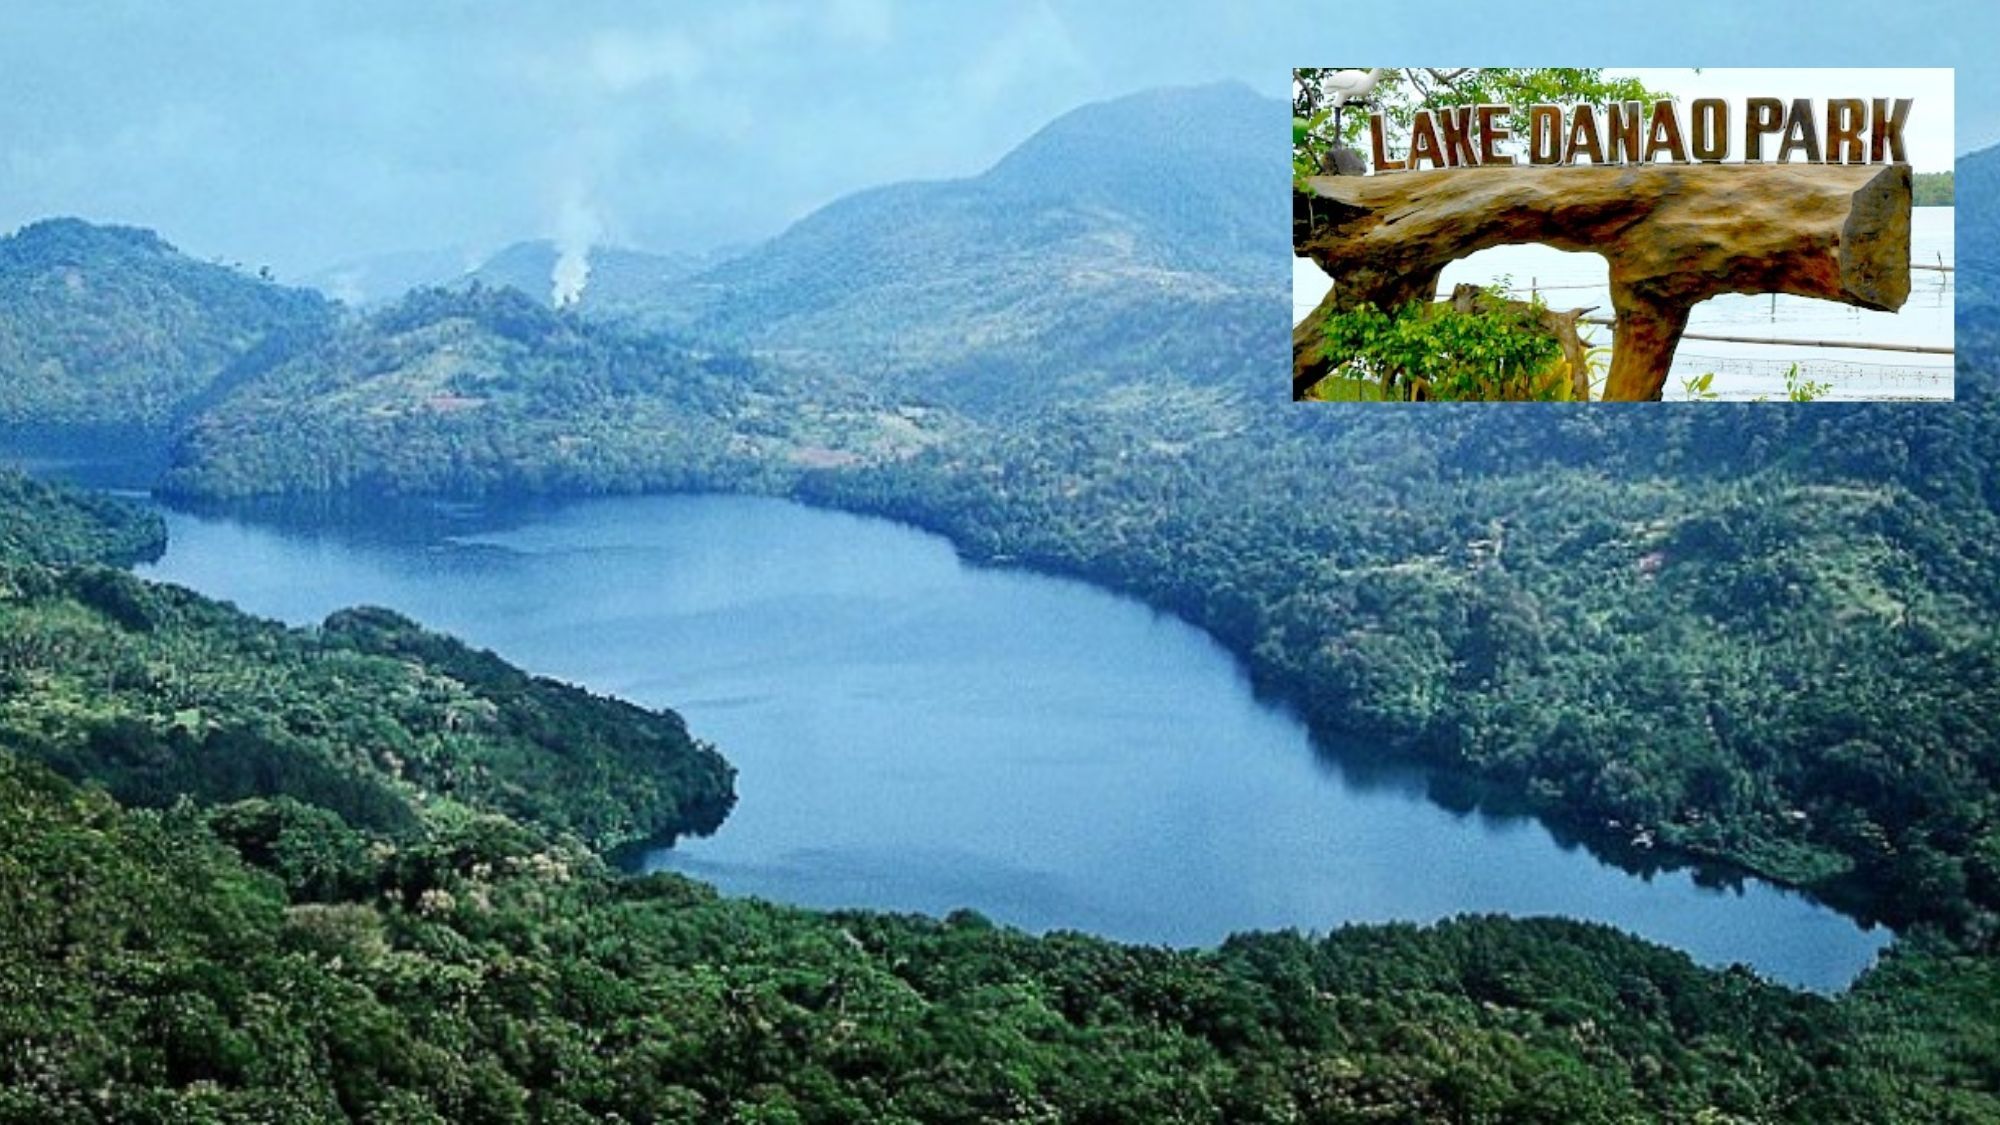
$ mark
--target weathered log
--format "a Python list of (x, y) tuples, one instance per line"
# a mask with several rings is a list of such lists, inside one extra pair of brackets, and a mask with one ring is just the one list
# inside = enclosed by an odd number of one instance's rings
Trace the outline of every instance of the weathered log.
[[(1606, 400), (1658, 400), (1691, 307), (1715, 294), (1775, 292), (1830, 299), (1884, 312), (1900, 309), (1910, 290), (1911, 173), (1907, 165), (1716, 164), (1538, 168), (1518, 166), (1311, 179), (1304, 205), (1295, 199), (1295, 249), (1334, 277), (1334, 289), (1307, 325), (1334, 311), (1372, 302), (1385, 309), (1433, 297), (1440, 271), (1450, 262), (1491, 246), (1530, 243), (1601, 254), (1610, 264), (1610, 289), (1617, 320)], [(1332, 357), (1307, 357), (1312, 333), (1295, 330), (1295, 382)]]

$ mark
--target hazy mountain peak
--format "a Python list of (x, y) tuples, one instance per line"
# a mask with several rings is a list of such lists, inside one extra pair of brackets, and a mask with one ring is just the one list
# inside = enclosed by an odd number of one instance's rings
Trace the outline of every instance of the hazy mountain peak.
[[(821, 356), (837, 370), (879, 372), (960, 407), (1003, 409), (1135, 378), (1230, 383), (1251, 366), (1249, 345), (1259, 325), (1282, 325), (1288, 240), (1286, 105), (1230, 83), (1146, 91), (1080, 107), (1055, 119), (981, 175), (958, 180), (887, 185), (835, 200), (754, 251), (669, 290), (640, 315), (692, 332), (789, 354)], [(1220, 334), (1193, 325), (1237, 325)]]
[(1079, 107), (1056, 118), (1005, 156), (980, 178), (992, 184), (1076, 187), (1080, 176), (1095, 171), (1123, 174), (1171, 174), (1181, 161), (1254, 160), (1259, 149), (1280, 144), (1288, 123), (1288, 106), (1278, 99), (1264, 97), (1237, 81), (1196, 86), (1151, 89)]

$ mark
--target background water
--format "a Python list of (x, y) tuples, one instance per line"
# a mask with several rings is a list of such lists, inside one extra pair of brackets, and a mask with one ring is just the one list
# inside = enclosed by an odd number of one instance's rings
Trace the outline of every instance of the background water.
[[(1684, 340), (1676, 355), (1664, 397), (1686, 398), (1681, 378), (1714, 372), (1713, 390), (1723, 399), (1785, 398), (1785, 370), (1797, 360), (1805, 377), (1832, 386), (1826, 399), (1949, 399), (1953, 397), (1952, 356), (1841, 348), (1812, 348)], [(1955, 273), (1913, 270), (1911, 295), (1899, 313), (1872, 312), (1829, 300), (1778, 295), (1723, 295), (1703, 302), (1691, 312), (1688, 333), (1775, 338), (1952, 346), (1954, 330)], [(1532, 284), (1555, 309), (1597, 306), (1596, 316), (1612, 316), (1606, 261), (1594, 253), (1568, 253), (1537, 244), (1490, 248), (1450, 264), (1440, 276), (1440, 295), (1448, 295), (1457, 283), (1494, 284), (1507, 278), (1524, 299)], [(1921, 264), (1955, 265), (1955, 209), (1948, 207), (1918, 207), (1912, 211), (1912, 261)], [(1294, 324), (1322, 301), (1332, 282), (1310, 260), (1294, 258)], [(1600, 344), (1610, 344), (1611, 328), (1597, 325), (1590, 330)]]
[(1289, 712), (1256, 699), (1236, 661), (1203, 632), (1134, 602), (1073, 581), (965, 565), (944, 540), (898, 525), (764, 499), (671, 496), (495, 511), (462, 507), (266, 513), (261, 519), (169, 512), (170, 550), (146, 575), (180, 583), (299, 624), (355, 602), (390, 606), (538, 671), (681, 713), (740, 767), (740, 805), (717, 835), (651, 854), (646, 864), (680, 869), (732, 891), (814, 906), (862, 906), (940, 913), (966, 906), (1029, 929), (1072, 928), (1145, 943), (1206, 944), (1246, 928), (1328, 928), (1348, 921), (1429, 920), (1463, 912), (1565, 915), (1608, 922), (1719, 964), (1741, 961), (1784, 981), (1829, 989), (1847, 983), (1891, 936), (1761, 881), (1703, 885), (1688, 869), (1637, 874), (1605, 863), (1530, 820), (1473, 811), (1417, 770), (1365, 765), (1366, 747), (1328, 753)]

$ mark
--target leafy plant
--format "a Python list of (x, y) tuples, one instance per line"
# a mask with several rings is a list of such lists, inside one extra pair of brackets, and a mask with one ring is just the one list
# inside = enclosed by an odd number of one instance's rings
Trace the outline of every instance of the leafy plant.
[(1697, 400), (1710, 401), (1717, 399), (1719, 395), (1713, 388), (1714, 372), (1708, 372), (1696, 377), (1682, 377), (1681, 382), (1683, 390), (1688, 398)]
[(1809, 402), (1821, 397), (1831, 390), (1831, 384), (1813, 381), (1805, 377), (1798, 362), (1794, 362), (1787, 372), (1785, 378), (1788, 400), (1794, 402)]
[(1558, 341), (1539, 325), (1540, 303), (1503, 302), (1499, 290), (1487, 291), (1497, 299), (1473, 312), (1462, 311), (1445, 304), (1412, 303), (1391, 315), (1368, 303), (1326, 319), (1326, 332), (1329, 354), (1350, 356), (1335, 373), (1336, 378), (1373, 384), (1384, 400), (1496, 401), (1554, 401), (1567, 394), (1568, 380)]

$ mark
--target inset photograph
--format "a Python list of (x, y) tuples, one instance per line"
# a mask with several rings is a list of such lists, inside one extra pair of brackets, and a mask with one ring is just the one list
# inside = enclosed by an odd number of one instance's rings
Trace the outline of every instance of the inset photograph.
[(1309, 401), (1904, 401), (1954, 398), (1954, 72), (1949, 69), (1634, 69), (1324, 66), (1293, 71), (1294, 399)]

